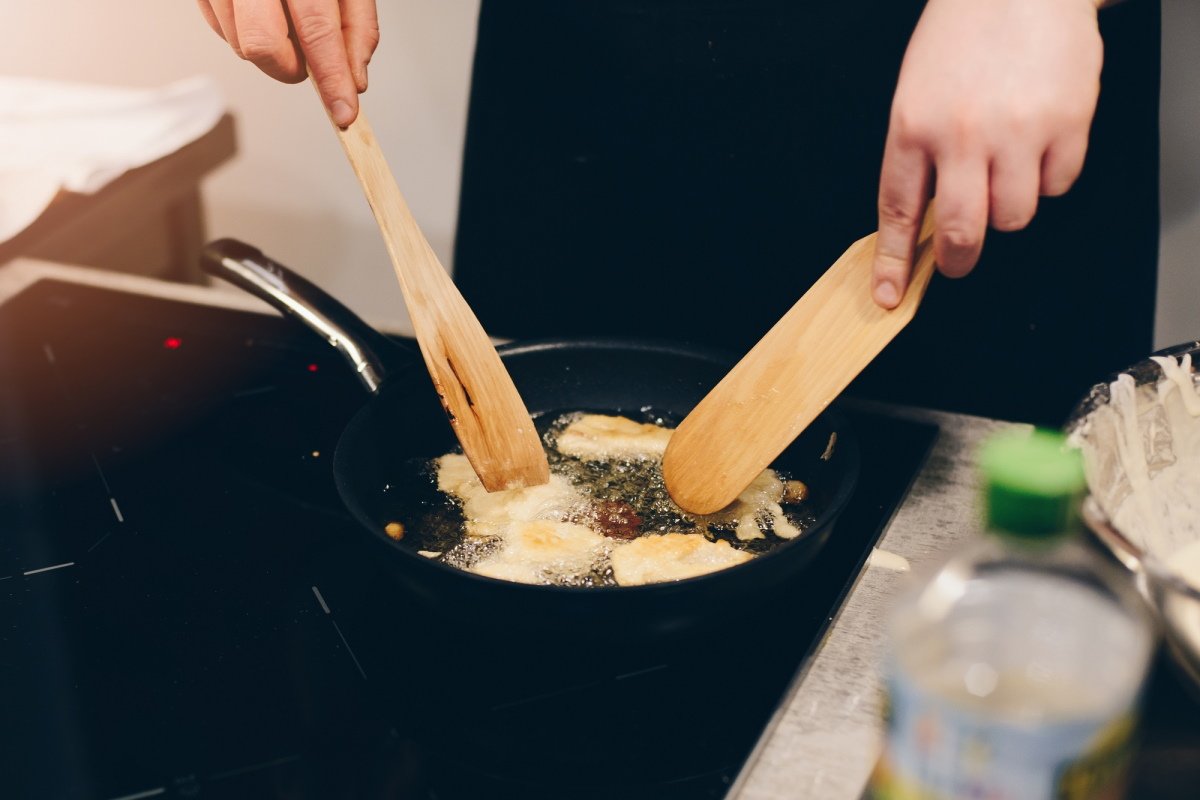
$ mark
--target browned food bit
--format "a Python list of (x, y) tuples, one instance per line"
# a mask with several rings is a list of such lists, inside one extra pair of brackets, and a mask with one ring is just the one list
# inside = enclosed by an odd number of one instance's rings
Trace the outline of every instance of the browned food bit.
[(385, 525), (385, 531), (388, 536), (395, 541), (399, 541), (403, 539), (405, 532), (404, 526), (398, 522), (390, 522)]
[(784, 484), (783, 494), (781, 499), (784, 504), (797, 504), (802, 502), (807, 498), (808, 492), (808, 487), (802, 481), (796, 480), (786, 480)]
[(571, 521), (585, 525), (607, 537), (622, 540), (632, 540), (638, 537), (643, 520), (628, 503), (617, 500), (601, 500), (592, 504), (586, 513)]

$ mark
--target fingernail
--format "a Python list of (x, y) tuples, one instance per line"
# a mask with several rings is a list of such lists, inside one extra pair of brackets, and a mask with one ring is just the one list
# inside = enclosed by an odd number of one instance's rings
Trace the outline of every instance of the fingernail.
[(346, 127), (353, 121), (353, 112), (349, 104), (342, 100), (335, 100), (331, 105), (330, 110), (333, 121), (340, 127)]
[(895, 306), (899, 301), (899, 293), (894, 283), (888, 280), (883, 280), (875, 285), (874, 295), (876, 302), (886, 307), (891, 308)]

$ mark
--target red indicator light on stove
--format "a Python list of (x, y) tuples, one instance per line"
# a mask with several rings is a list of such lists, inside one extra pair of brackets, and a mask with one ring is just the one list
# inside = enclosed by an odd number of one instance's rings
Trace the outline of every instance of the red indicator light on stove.
[(315, 373), (319, 370), (318, 364), (314, 363), (307, 364), (307, 371)]
[(175, 337), (169, 337), (163, 340), (163, 348), (173, 350), (181, 348), (182, 343), (182, 339)]

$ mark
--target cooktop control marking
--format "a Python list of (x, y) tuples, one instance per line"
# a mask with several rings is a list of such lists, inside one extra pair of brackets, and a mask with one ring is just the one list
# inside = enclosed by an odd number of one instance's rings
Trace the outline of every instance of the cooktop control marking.
[(157, 788), (123, 796), (114, 798), (111, 800), (141, 800), (145, 798), (153, 797), (165, 794), (165, 787), (159, 787)]
[(341, 640), (360, 675), (365, 681), (367, 678), (364, 669), (349, 644), (336, 620), (332, 618), (331, 611), (320, 591), (316, 585), (311, 586), (312, 591), (325, 614), (331, 616), (331, 622), (336, 632)]
[(118, 522), (123, 523), (125, 521), (115, 498), (110, 496), (109, 500), (118, 521)]
[(337, 623), (336, 620), (331, 620), (335, 630), (345, 646), (347, 651), (354, 663), (358, 671), (364, 680), (368, 679), (365, 672)]
[(659, 664), (661, 665), (654, 666), (615, 676), (615, 680), (623, 680), (645, 674), (668, 668), (668, 664)]
[(59, 569), (67, 567), (74, 566), (76, 562), (67, 562), (65, 563), (46, 567), (24, 572), (23, 575), (27, 576)]
[(580, 692), (607, 683), (607, 679), (599, 679), (557, 689), (547, 692), (526, 696), (491, 706), (489, 710), (493, 712), (501, 711), (563, 695)]
[(232, 395), (233, 397), (238, 398), (256, 395), (274, 391), (277, 387), (273, 385), (269, 385), (256, 388), (248, 389), (237, 392)]
[(300, 760), (301, 755), (289, 755), (268, 761), (227, 771), (213, 774), (208, 779), (215, 781), (229, 778), (260, 770), (282, 765)]
[(94, 453), (89, 451), (89, 455), (96, 470), (105, 488), (105, 491), (111, 494), (111, 488), (100, 464)]
[(330, 610), (319, 590), (317, 586), (313, 585), (311, 588), (314, 594), (325, 614), (327, 615), (331, 614)]

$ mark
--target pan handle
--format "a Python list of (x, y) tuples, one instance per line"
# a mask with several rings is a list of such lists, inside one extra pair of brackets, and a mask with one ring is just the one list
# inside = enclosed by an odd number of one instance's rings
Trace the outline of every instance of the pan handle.
[(415, 352), (375, 330), (345, 306), (314, 284), (267, 257), (259, 249), (234, 239), (226, 238), (211, 242), (202, 250), (201, 265), (204, 270), (243, 289), (305, 325), (338, 350), (350, 364), (361, 382), (372, 393), (377, 393), (387, 376), (399, 367), (401, 358), (410, 361)]

